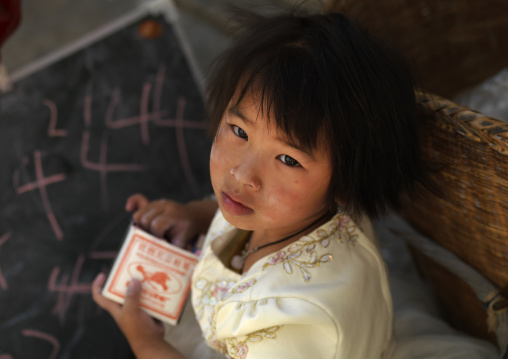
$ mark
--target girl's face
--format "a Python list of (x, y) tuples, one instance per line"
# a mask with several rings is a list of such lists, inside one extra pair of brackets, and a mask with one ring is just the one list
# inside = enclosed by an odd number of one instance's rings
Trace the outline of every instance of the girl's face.
[(332, 173), (330, 154), (321, 147), (310, 154), (290, 144), (275, 126), (273, 120), (269, 126), (267, 119), (259, 110), (259, 103), (250, 96), (246, 96), (237, 106), (230, 105), (224, 115), (211, 150), (210, 164), (211, 180), (221, 211), (228, 222), (241, 229), (259, 231), (267, 238), (278, 239), (297, 232), (327, 212), (327, 193)]

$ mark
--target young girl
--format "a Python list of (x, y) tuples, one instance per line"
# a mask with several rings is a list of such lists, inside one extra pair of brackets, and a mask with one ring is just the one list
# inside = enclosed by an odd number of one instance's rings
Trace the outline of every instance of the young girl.
[[(385, 267), (367, 217), (381, 214), (389, 207), (397, 206), (399, 191), (414, 191), (419, 184), (430, 185), (418, 148), (414, 88), (404, 63), (397, 54), (340, 14), (320, 15), (302, 15), (288, 14), (265, 19), (252, 15), (241, 20), (248, 25), (244, 33), (220, 61), (210, 85), (209, 102), (214, 140), (210, 158), (210, 173), (216, 200), (196, 201), (183, 205), (166, 200), (150, 202), (141, 195), (130, 196), (126, 205), (127, 211), (134, 211), (134, 220), (156, 235), (167, 236), (184, 247), (188, 239), (207, 231), (200, 262), (193, 275), (192, 304), (207, 345), (232, 358), (312, 358), (377, 359), (389, 357), (392, 343), (392, 306)], [(139, 308), (140, 283), (133, 281), (124, 307), (103, 298), (99, 292), (105, 276), (99, 275), (92, 288), (95, 301), (113, 315), (138, 358), (183, 358), (181, 354), (163, 340), (162, 328)]]

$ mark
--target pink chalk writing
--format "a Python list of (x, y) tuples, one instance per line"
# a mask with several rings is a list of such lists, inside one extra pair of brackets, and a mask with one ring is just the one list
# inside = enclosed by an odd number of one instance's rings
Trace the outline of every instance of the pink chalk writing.
[[(175, 122), (176, 133), (178, 150), (179, 152), (180, 160), (184, 170), (184, 172), (194, 193), (198, 193), (198, 185), (196, 180), (193, 175), (187, 153), (184, 136), (183, 127), (184, 123), (183, 116), (186, 103), (185, 98), (179, 98), (177, 112)], [(159, 122), (164, 124), (164, 119)]]
[(160, 119), (162, 115), (166, 114), (166, 111), (157, 111), (149, 113), (148, 110), (148, 102), (151, 86), (149, 83), (144, 83), (142, 90), (140, 105), (140, 116), (121, 119), (113, 121), (114, 110), (120, 98), (120, 89), (115, 89), (107, 111), (106, 123), (109, 128), (114, 129), (140, 124), (140, 132), (143, 144), (148, 145), (150, 141), (148, 129), (148, 121)]
[[(8, 286), (6, 281), (3, 275), (1, 268), (0, 269), (0, 288), (4, 289), (4, 290), (8, 289)], [(9, 233), (2, 235), (0, 238), (0, 246), (2, 246), (10, 237), (10, 233)], [(0, 358), (1, 359), (1, 356)]]
[(85, 128), (83, 132), (82, 143), (80, 155), (81, 164), (87, 169), (99, 172), (101, 181), (101, 195), (103, 208), (108, 208), (108, 196), (106, 178), (108, 172), (120, 172), (143, 171), (144, 169), (143, 165), (133, 164), (115, 164), (107, 163), (107, 155), (108, 145), (105, 137), (103, 137), (100, 146), (100, 151), (99, 162), (97, 163), (88, 160), (88, 155), (90, 143), (90, 132), (89, 128), (91, 124), (92, 95), (90, 93), (85, 96), (84, 116)]
[(149, 144), (149, 137), (147, 124), (151, 120), (159, 118), (167, 111), (147, 113), (147, 109), (148, 97), (151, 85), (146, 82), (143, 87), (142, 97), (140, 109), (140, 116), (121, 119), (113, 121), (114, 110), (120, 98), (120, 89), (116, 88), (114, 92), (108, 108), (106, 119), (106, 125), (112, 129), (118, 129), (120, 128), (139, 124), (141, 128), (141, 136), (144, 144)]
[(41, 158), (41, 152), (38, 150), (34, 150), (34, 156), (36, 180), (34, 182), (19, 186), (19, 170), (14, 171), (13, 178), (14, 186), (17, 194), (20, 194), (37, 189), (39, 190), (45, 211), (46, 215), (57, 238), (59, 240), (63, 239), (63, 234), (55, 215), (52, 210), (46, 188), (49, 185), (65, 180), (66, 176), (63, 174), (56, 174), (48, 177), (44, 177), (43, 168)]
[(50, 137), (65, 136), (67, 135), (67, 131), (62, 129), (56, 129), (56, 124), (58, 119), (58, 115), (57, 108), (54, 102), (48, 99), (44, 99), (43, 104), (49, 108), (50, 112), (50, 121), (48, 129), (48, 134)]
[(120, 97), (120, 89), (115, 89), (107, 111), (106, 123), (109, 128), (116, 129), (139, 124), (141, 137), (143, 144), (148, 145), (150, 141), (148, 127), (148, 122), (151, 121), (159, 120), (165, 115), (167, 111), (160, 111), (160, 100), (164, 79), (165, 67), (161, 65), (156, 77), (156, 83), (155, 94), (153, 102), (154, 108), (152, 112), (149, 112), (148, 105), (151, 88), (151, 84), (147, 82), (143, 84), (140, 102), (140, 112), (139, 116), (135, 117), (120, 119), (113, 121), (113, 114)]
[(162, 93), (162, 88), (163, 88), (166, 69), (166, 67), (164, 66), (160, 66), (158, 72), (156, 76), (155, 84), (155, 88), (153, 102), (153, 108), (155, 113), (159, 113)]
[(60, 273), (60, 267), (54, 267), (49, 279), (48, 288), (50, 292), (58, 292), (58, 300), (51, 313), (58, 315), (61, 323), (65, 323), (65, 314), (75, 294), (90, 294), (91, 286), (89, 283), (79, 283), (78, 279), (81, 273), (85, 257), (84, 255), (80, 255), (77, 260), (71, 277), (69, 274), (63, 274), (60, 281), (60, 285), (56, 283)]
[(205, 130), (208, 127), (206, 123), (193, 121), (184, 121), (185, 98), (179, 97), (176, 119), (162, 118), (165, 113), (164, 111), (160, 111), (162, 91), (162, 88), (164, 83), (165, 67), (161, 66), (156, 76), (153, 103), (153, 109), (151, 118), (156, 126), (167, 127), (176, 127)]
[(84, 167), (91, 170), (108, 172), (123, 171), (141, 171), (144, 169), (142, 165), (130, 164), (110, 164), (106, 163), (105, 158), (105, 150), (107, 150), (107, 143), (103, 143), (101, 146), (101, 163), (94, 163), (88, 160), (87, 156), (89, 149), (90, 136), (90, 132), (88, 128), (91, 123), (91, 112), (92, 98), (90, 94), (88, 94), (85, 99), (85, 106), (84, 117), (85, 123), (87, 127), (84, 131), (83, 134), (81, 152), (81, 162)]
[[(184, 169), (185, 175), (194, 193), (198, 193), (198, 185), (192, 173), (191, 168), (186, 149), (183, 129), (186, 128), (202, 129), (203, 130), (207, 128), (207, 124), (193, 121), (184, 121), (184, 114), (186, 102), (185, 98), (181, 97), (178, 100), (178, 104), (175, 119), (167, 119), (155, 118), (154, 121), (155, 125), (165, 127), (175, 127), (176, 131), (178, 149), (181, 163)], [(161, 66), (156, 77), (156, 82), (154, 100), (153, 102), (154, 112), (159, 114), (160, 105), (160, 101), (162, 93), (162, 88), (164, 81), (165, 67)]]
[(184, 114), (186, 103), (186, 98), (180, 97), (178, 101), (175, 119), (163, 118), (167, 111), (160, 111), (161, 102), (162, 88), (164, 83), (165, 67), (161, 66), (156, 76), (153, 100), (153, 108), (150, 113), (148, 107), (151, 89), (151, 84), (146, 81), (143, 85), (140, 101), (140, 112), (139, 116), (135, 117), (120, 119), (113, 121), (114, 111), (120, 99), (120, 89), (116, 88), (109, 103), (106, 119), (106, 123), (109, 128), (116, 129), (128, 126), (136, 125), (140, 125), (140, 133), (143, 144), (147, 145), (150, 141), (148, 124), (151, 120), (155, 126), (164, 127), (174, 127), (176, 130), (177, 144), (180, 160), (184, 170), (184, 173), (193, 191), (197, 194), (198, 190), (197, 182), (193, 175), (185, 144), (184, 132), (184, 128), (188, 128), (205, 130), (208, 124), (200, 122), (184, 120)]
[(11, 355), (7, 354), (1, 354), (0, 357), (0, 359), (13, 359), (13, 357)]
[(53, 347), (53, 349), (48, 359), (55, 359), (57, 356), (60, 350), (60, 342), (53, 336), (47, 333), (46, 333), (39, 331), (30, 329), (26, 329), (22, 331), (22, 334), (27, 337), (32, 337), (44, 340), (50, 343)]

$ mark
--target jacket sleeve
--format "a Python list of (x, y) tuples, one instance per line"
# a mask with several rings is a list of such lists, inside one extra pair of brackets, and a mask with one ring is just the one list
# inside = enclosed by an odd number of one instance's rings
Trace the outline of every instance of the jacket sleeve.
[(319, 307), (302, 299), (292, 298), (269, 298), (245, 302), (231, 302), (220, 308), (216, 314), (216, 334), (218, 339), (227, 345), (228, 355), (232, 358), (264, 359), (269, 358), (335, 358), (339, 339), (338, 330), (329, 316)]

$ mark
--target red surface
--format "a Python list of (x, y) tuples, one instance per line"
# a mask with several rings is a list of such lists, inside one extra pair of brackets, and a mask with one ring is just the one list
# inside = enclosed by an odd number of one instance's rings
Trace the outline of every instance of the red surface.
[(20, 0), (0, 0), (0, 48), (6, 40), (14, 31), (20, 23), (21, 16), (20, 9)]

